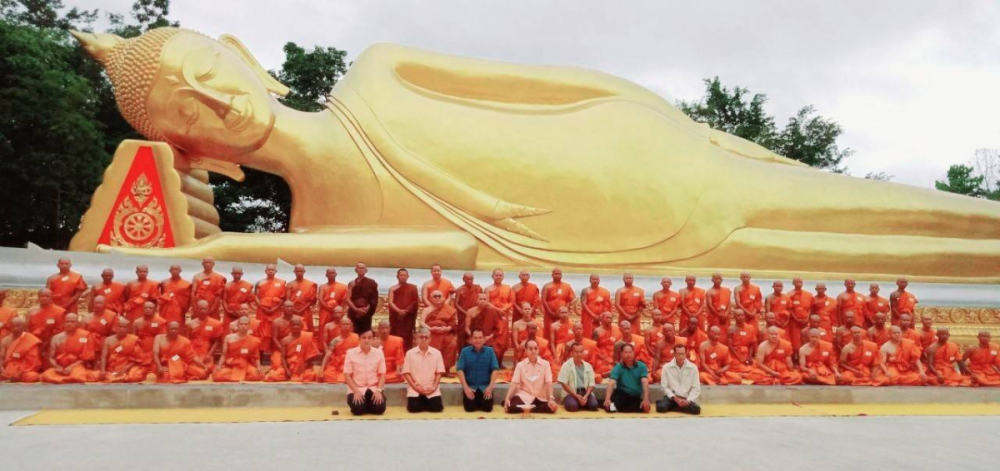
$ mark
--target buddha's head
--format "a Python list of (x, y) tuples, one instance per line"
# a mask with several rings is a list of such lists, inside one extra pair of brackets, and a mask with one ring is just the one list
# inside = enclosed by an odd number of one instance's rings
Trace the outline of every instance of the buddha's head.
[(238, 157), (260, 148), (267, 139), (274, 125), (277, 102), (273, 95), (286, 96), (289, 89), (269, 75), (238, 39), (227, 34), (216, 40), (190, 30), (175, 28), (157, 28), (133, 39), (124, 39), (112, 34), (73, 33), (88, 53), (104, 66), (113, 85), (118, 108), (132, 127), (151, 140), (166, 142), (190, 155), (238, 162)]

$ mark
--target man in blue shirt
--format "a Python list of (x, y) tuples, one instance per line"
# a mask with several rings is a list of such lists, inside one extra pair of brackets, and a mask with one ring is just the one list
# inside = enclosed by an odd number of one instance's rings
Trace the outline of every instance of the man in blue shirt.
[(484, 332), (480, 329), (474, 329), (472, 333), (471, 344), (462, 349), (456, 367), (463, 389), (463, 404), (465, 411), (470, 412), (480, 411), (491, 412), (494, 404), (493, 395), (499, 365), (493, 349), (485, 344)]
[(611, 380), (605, 393), (604, 408), (609, 412), (639, 412), (648, 413), (650, 409), (648, 369), (644, 362), (635, 360), (635, 347), (631, 344), (625, 344), (620, 348), (621, 361), (614, 366), (610, 375)]

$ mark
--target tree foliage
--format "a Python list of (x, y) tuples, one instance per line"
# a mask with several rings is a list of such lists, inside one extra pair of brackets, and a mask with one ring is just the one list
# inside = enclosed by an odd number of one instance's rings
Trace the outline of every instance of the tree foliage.
[(962, 164), (958, 164), (950, 166), (947, 172), (946, 180), (937, 180), (934, 185), (938, 190), (976, 197), (980, 197), (984, 196), (982, 188), (983, 177), (974, 174), (974, 169), (970, 166)]
[(759, 93), (753, 94), (747, 89), (742, 87), (726, 88), (717, 77), (705, 80), (705, 95), (698, 101), (678, 101), (678, 107), (696, 121), (703, 122), (716, 129), (747, 139), (786, 157), (796, 160), (817, 168), (839, 173), (846, 171), (841, 161), (853, 153), (849, 148), (841, 149), (837, 141), (843, 131), (837, 122), (818, 115), (812, 106), (803, 106), (780, 130), (773, 117), (766, 113), (767, 95)]
[(1000, 179), (1000, 149), (978, 149), (969, 165), (960, 164), (950, 166), (944, 180), (936, 180), (935, 187), (939, 190), (975, 197), (988, 199), (1000, 202), (1000, 188), (997, 183)]

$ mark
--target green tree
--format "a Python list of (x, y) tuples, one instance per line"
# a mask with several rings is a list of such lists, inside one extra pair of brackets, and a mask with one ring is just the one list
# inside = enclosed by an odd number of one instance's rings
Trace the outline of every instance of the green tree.
[(841, 149), (836, 142), (843, 130), (835, 121), (817, 115), (813, 106), (804, 106), (779, 130), (774, 118), (768, 115), (764, 108), (768, 97), (760, 93), (752, 94), (748, 89), (740, 87), (726, 88), (717, 77), (705, 80), (705, 95), (698, 101), (678, 101), (678, 107), (696, 121), (707, 123), (713, 128), (747, 139), (784, 156), (824, 170), (841, 173), (847, 170), (842, 165), (842, 160), (852, 154), (851, 149)]
[[(239, 232), (285, 232), (289, 229), (291, 209), (291, 193), (287, 183), (278, 176), (245, 167), (246, 179), (242, 182), (235, 182), (218, 175), (212, 176), (216, 205), (220, 212), (221, 222), (220, 226), (224, 231)], [(315, 47), (309, 51), (291, 42), (284, 46), (285, 60), (280, 71), (270, 73), (291, 89), (288, 95), (280, 100), (283, 104), (299, 111), (315, 112), (323, 109), (325, 97), (347, 70), (346, 51), (330, 47)]]
[[(52, 27), (27, 26), (26, 21), (43, 21), (45, 25), (62, 26), (61, 19), (53, 20), (37, 2), (26, 2), (34, 9), (11, 8), (7, 3), (0, 21), (0, 167), (0, 202), (0, 245), (23, 246), (30, 241), (47, 247), (64, 248), (79, 226), (80, 217), (89, 204), (92, 193), (110, 159), (104, 148), (104, 137), (97, 116), (97, 97), (91, 84), (78, 74), (75, 67), (78, 53), (65, 31)], [(51, 8), (62, 7), (60, 2), (48, 2)]]
[(939, 180), (935, 182), (935, 187), (939, 190), (975, 197), (984, 197), (983, 183), (984, 177), (980, 175), (975, 175), (973, 167), (966, 165), (959, 164), (950, 166), (947, 172), (946, 181)]

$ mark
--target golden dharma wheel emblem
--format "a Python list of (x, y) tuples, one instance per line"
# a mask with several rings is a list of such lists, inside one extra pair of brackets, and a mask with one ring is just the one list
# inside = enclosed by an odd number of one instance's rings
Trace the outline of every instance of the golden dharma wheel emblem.
[(163, 210), (158, 200), (150, 197), (152, 193), (152, 186), (147, 176), (143, 172), (136, 180), (130, 190), (131, 195), (126, 197), (115, 211), (111, 237), (111, 246), (150, 248), (165, 246), (164, 228), (165, 222)]

